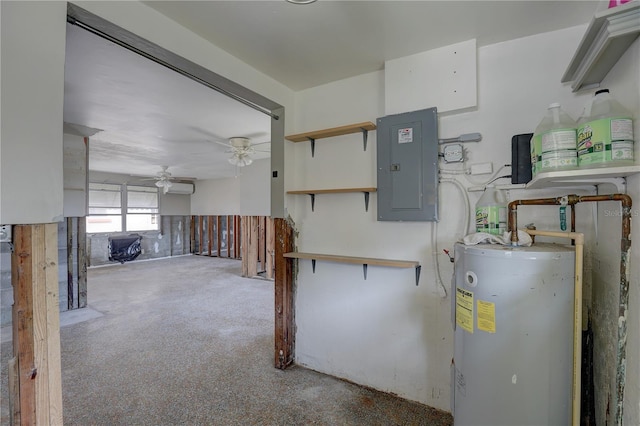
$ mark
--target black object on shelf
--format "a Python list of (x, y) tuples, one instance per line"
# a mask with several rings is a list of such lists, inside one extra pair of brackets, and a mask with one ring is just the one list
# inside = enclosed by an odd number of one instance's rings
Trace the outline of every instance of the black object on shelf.
[(127, 236), (121, 236), (109, 237), (109, 241), (108, 245), (109, 251), (109, 261), (118, 261), (123, 264), (126, 261), (131, 261), (138, 257), (141, 253), (141, 242), (142, 236), (135, 234), (131, 234)]
[(531, 132), (526, 134), (513, 135), (511, 143), (512, 157), (512, 167), (511, 184), (525, 184), (532, 180), (531, 152), (530, 147), (530, 142), (533, 135)]

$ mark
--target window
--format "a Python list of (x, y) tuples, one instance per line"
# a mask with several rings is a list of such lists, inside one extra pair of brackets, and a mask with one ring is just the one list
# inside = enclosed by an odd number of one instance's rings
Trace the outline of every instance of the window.
[(89, 183), (89, 206), (88, 215), (86, 221), (86, 231), (89, 233), (112, 232), (122, 232), (121, 186), (112, 184), (103, 184)]
[(155, 230), (159, 229), (158, 224), (158, 215), (159, 211), (158, 206), (158, 189), (155, 187), (127, 186), (127, 203), (126, 226), (127, 231), (136, 231)]
[(87, 233), (108, 233), (113, 232), (159, 230), (159, 222), (158, 190), (154, 187), (133, 186), (110, 184), (89, 183), (89, 214), (86, 219)]

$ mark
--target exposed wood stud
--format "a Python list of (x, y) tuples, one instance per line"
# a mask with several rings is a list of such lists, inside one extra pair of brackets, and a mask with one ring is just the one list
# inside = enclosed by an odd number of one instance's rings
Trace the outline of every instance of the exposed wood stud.
[(274, 356), (275, 368), (284, 369), (293, 363), (295, 345), (294, 320), (293, 261), (285, 258), (284, 253), (291, 252), (294, 248), (294, 230), (287, 220), (277, 217), (274, 221), (275, 253), (275, 318), (275, 352)]
[(17, 359), (17, 386), (19, 390), (19, 398), (15, 402), (19, 407), (20, 424), (62, 424), (61, 364), (60, 359), (58, 275), (58, 229), (56, 223), (40, 225), (15, 225), (14, 230), (14, 252), (12, 256), (12, 283), (14, 292), (13, 319), (13, 338), (14, 354)]
[(221, 216), (217, 216), (216, 225), (216, 231), (217, 251), (216, 255), (221, 258), (222, 240), (222, 235)]
[(198, 242), (198, 254), (203, 254), (203, 249), (204, 251), (203, 244), (203, 235), (204, 221), (204, 217), (199, 215), (198, 219), (199, 223), (198, 232), (199, 237)]
[(248, 250), (249, 244), (248, 240), (249, 228), (250, 230), (249, 216), (243, 216), (241, 223), (241, 248), (242, 270), (242, 276), (245, 277), (249, 276), (248, 273), (248, 261), (249, 263)]
[(270, 216), (265, 220), (267, 221), (266, 228), (266, 278), (270, 279), (274, 279), (274, 241), (275, 243), (274, 235), (275, 237), (274, 228), (274, 221)]
[(232, 257), (231, 246), (232, 248), (232, 220), (233, 216), (230, 215), (226, 217), (227, 239), (227, 257), (230, 258)]
[(213, 255), (213, 238), (214, 232), (213, 234), (214, 229), (213, 224), (213, 216), (208, 216), (207, 219), (207, 239), (208, 255), (211, 256)]
[(78, 273), (77, 271), (78, 279), (78, 307), (83, 308), (87, 306), (87, 255), (86, 222), (85, 218), (78, 218), (77, 224), (78, 252)]
[(259, 238), (259, 218), (256, 216), (251, 216), (250, 221), (248, 242), (247, 261), (248, 268), (247, 272), (249, 277), (253, 277), (257, 275), (257, 271)]
[(196, 222), (196, 217), (192, 215), (191, 217), (190, 224), (190, 248), (189, 252), (195, 254), (196, 252), (196, 247), (195, 243), (196, 237), (195, 239), (196, 232), (195, 234)]
[(66, 220), (67, 263), (67, 309), (71, 310), (75, 308), (74, 297), (74, 288), (73, 247), (73, 225), (74, 221), (72, 217), (67, 217)]
[(265, 272), (266, 270), (265, 258), (266, 242), (266, 217), (261, 216), (258, 217), (259, 223), (258, 237), (257, 244), (257, 252), (258, 250), (257, 262), (259, 263), (259, 267), (258, 272)]

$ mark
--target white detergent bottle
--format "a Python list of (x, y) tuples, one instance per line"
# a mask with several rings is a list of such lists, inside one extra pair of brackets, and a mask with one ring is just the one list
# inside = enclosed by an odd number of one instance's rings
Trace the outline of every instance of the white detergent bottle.
[(494, 185), (488, 184), (483, 194), (476, 204), (476, 232), (483, 232), (498, 235), (502, 235), (506, 231), (507, 223), (507, 205), (506, 198), (500, 190), (496, 189)]
[(559, 103), (552, 103), (548, 108), (545, 116), (536, 128), (531, 141), (532, 153), (532, 171), (535, 167), (535, 174), (542, 172), (560, 170), (573, 169), (578, 166), (577, 153), (576, 132), (577, 124), (561, 107)]
[(620, 166), (634, 164), (633, 122), (630, 113), (611, 96), (608, 89), (597, 90), (591, 103), (587, 105), (578, 121), (577, 138), (577, 144), (579, 165), (582, 168)]

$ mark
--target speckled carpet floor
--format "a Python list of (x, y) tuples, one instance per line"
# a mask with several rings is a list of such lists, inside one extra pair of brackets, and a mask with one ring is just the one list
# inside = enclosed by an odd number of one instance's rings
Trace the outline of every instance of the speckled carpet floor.
[[(240, 262), (233, 260), (189, 256), (148, 262), (139, 262), (89, 270), (88, 298), (91, 311), (86, 320), (62, 322), (61, 337), (64, 422), (69, 425), (452, 425), (450, 414), (299, 367), (281, 371), (273, 368), (273, 281), (239, 278)], [(7, 362), (11, 355), (11, 342), (4, 342), (1, 348), (2, 378), (1, 425), (8, 425), (7, 378)]]

